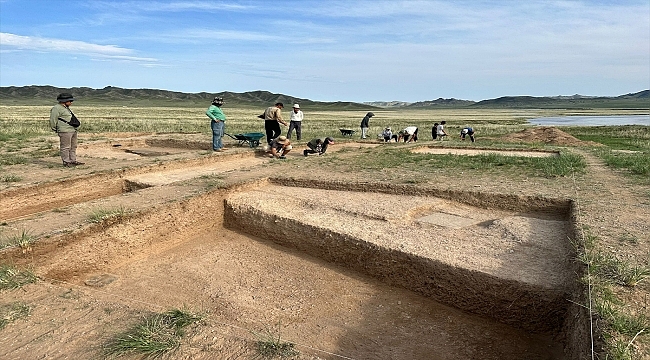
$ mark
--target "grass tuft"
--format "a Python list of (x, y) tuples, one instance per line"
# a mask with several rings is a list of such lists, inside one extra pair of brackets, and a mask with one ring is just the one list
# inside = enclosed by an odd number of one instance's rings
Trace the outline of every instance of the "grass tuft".
[(128, 211), (122, 207), (114, 209), (96, 209), (89, 215), (88, 220), (93, 223), (100, 223), (109, 220), (118, 220), (123, 218), (127, 215)]
[(3, 182), (9, 183), (10, 182), (18, 182), (22, 180), (22, 179), (20, 176), (11, 174), (8, 174), (0, 176), (0, 181)]
[(278, 357), (279, 358), (288, 358), (296, 356), (299, 352), (295, 348), (295, 344), (281, 340), (280, 333), (280, 324), (278, 323), (276, 331), (267, 327), (262, 333), (254, 333), (258, 340), (256, 341), (258, 355), (264, 358), (270, 359)]
[(164, 313), (151, 316), (144, 319), (143, 321), (124, 333), (118, 335), (106, 345), (105, 352), (107, 356), (114, 357), (130, 354), (137, 354), (144, 355), (145, 358), (155, 358), (175, 349), (180, 345), (180, 340), (183, 335), (186, 327), (202, 320), (202, 316), (190, 313), (182, 310), (175, 309)]
[(35, 282), (37, 279), (36, 275), (30, 270), (21, 270), (9, 265), (0, 265), (0, 290), (10, 290), (19, 288), (27, 284)]
[(26, 317), (31, 313), (32, 308), (24, 302), (13, 302), (13, 303), (2, 305), (0, 305), (0, 330), (10, 323), (18, 319)]
[(10, 247), (16, 246), (22, 249), (23, 252), (27, 252), (31, 249), (31, 245), (36, 241), (35, 237), (30, 234), (28, 230), (22, 230), (21, 235), (16, 235), (9, 237), (0, 243), (0, 249)]

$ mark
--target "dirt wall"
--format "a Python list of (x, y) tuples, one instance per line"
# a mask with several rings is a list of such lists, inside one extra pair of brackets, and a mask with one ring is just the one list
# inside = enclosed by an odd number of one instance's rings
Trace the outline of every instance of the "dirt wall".
[[(271, 240), (285, 246), (296, 248), (309, 254), (378, 278), (387, 283), (412, 290), (446, 304), (475, 313), (492, 317), (502, 322), (536, 332), (558, 332), (566, 315), (568, 293), (562, 289), (550, 288), (503, 278), (477, 271), (457, 267), (412, 253), (382, 247), (374, 243), (352, 236), (343, 229), (336, 231), (329, 230), (293, 219), (270, 214), (241, 202), (226, 200), (224, 215), (224, 226), (243, 231), (255, 236)], [(561, 213), (569, 212), (559, 205), (567, 202), (562, 200), (542, 199), (536, 202), (528, 202), (529, 207), (519, 206), (521, 211), (539, 210), (541, 202), (554, 204)], [(322, 183), (317, 186), (338, 189), (355, 190), (362, 184)], [(413, 188), (388, 186), (382, 190), (399, 193), (404, 191), (413, 196)], [(481, 198), (486, 203), (503, 206), (497, 199), (484, 194)], [(526, 199), (515, 198), (515, 204), (522, 204)], [(282, 184), (287, 186), (287, 180), (283, 179)], [(428, 194), (430, 190), (419, 190)], [(304, 184), (299, 180), (294, 181), (298, 184)], [(472, 197), (461, 194), (465, 198)]]

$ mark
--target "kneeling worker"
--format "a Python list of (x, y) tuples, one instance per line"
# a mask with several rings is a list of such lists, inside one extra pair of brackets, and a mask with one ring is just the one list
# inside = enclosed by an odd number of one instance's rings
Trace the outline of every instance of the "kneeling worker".
[(308, 149), (303, 150), (303, 156), (307, 156), (310, 154), (315, 154), (322, 155), (326, 152), (328, 145), (334, 145), (334, 139), (330, 137), (326, 137), (324, 140), (319, 138), (313, 139), (307, 143)]
[(461, 140), (465, 140), (467, 134), (468, 135), (470, 136), (471, 142), (475, 142), (474, 131), (471, 127), (466, 127), (461, 130), (460, 136)]
[(288, 154), (292, 148), (291, 141), (284, 136), (279, 136), (271, 141), (267, 149), (268, 154), (269, 152), (269, 157), (282, 159), (286, 159), (286, 154)]

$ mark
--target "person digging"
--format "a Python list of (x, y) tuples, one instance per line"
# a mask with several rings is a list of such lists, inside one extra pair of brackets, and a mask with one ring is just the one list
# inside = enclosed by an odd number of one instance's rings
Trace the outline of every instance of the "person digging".
[(279, 136), (271, 141), (267, 148), (268, 156), (272, 158), (285, 159), (287, 154), (289, 153), (292, 148), (291, 141), (285, 136)]
[(334, 139), (331, 137), (326, 137), (325, 139), (317, 138), (312, 140), (307, 143), (308, 149), (303, 150), (303, 154), (306, 158), (309, 154), (313, 154), (324, 155), (327, 150), (328, 146), (334, 144)]

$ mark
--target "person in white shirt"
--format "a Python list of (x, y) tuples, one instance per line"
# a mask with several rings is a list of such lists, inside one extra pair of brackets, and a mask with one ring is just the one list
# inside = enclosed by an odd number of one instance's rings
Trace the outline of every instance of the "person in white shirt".
[(446, 125), (446, 121), (441, 121), (440, 125), (438, 125), (437, 130), (437, 139), (439, 140), (443, 140), (444, 137), (448, 135), (444, 129), (444, 125)]
[(301, 127), (302, 121), (304, 116), (302, 111), (300, 109), (299, 104), (293, 104), (293, 110), (290, 116), (290, 122), (286, 138), (291, 139), (291, 134), (295, 128), (297, 139), (299, 142), (301, 139)]
[(414, 142), (418, 140), (418, 128), (414, 126), (409, 126), (399, 132), (399, 136), (397, 142), (401, 141), (403, 139), (405, 143), (406, 142)]

